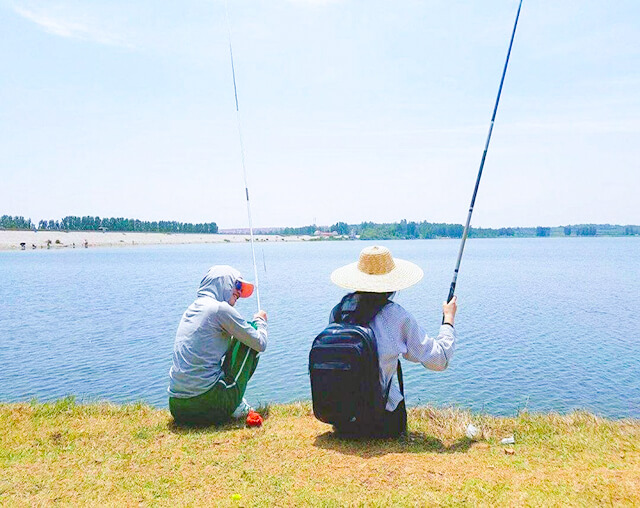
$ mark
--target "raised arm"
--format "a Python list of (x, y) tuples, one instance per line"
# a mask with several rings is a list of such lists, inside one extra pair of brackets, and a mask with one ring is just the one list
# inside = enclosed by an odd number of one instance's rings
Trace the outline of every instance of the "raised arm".
[(418, 324), (414, 317), (408, 312), (400, 307), (402, 311), (397, 317), (401, 325), (401, 337), (406, 346), (407, 352), (403, 353), (403, 357), (408, 360), (414, 362), (421, 363), (427, 368), (431, 370), (441, 371), (446, 369), (455, 351), (456, 336), (456, 332), (454, 328), (451, 324), (445, 324), (441, 325), (437, 338), (430, 338), (426, 333)]
[(265, 351), (267, 344), (267, 329), (266, 314), (262, 310), (253, 317), (258, 328), (254, 330), (253, 326), (242, 317), (239, 312), (229, 305), (222, 303), (219, 308), (218, 315), (222, 328), (228, 333), (251, 348), (260, 352)]

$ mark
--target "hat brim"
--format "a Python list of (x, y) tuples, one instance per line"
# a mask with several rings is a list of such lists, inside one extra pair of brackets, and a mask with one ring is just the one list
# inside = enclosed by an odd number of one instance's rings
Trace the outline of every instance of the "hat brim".
[(237, 279), (241, 282), (240, 297), (242, 298), (246, 298), (250, 297), (253, 293), (254, 289), (254, 285), (253, 284), (248, 282), (241, 279)]
[(334, 270), (331, 275), (331, 281), (338, 286), (347, 289), (358, 291), (382, 293), (398, 291), (412, 286), (419, 282), (423, 277), (423, 273), (422, 269), (413, 263), (405, 260), (394, 258), (395, 268), (386, 274), (378, 275), (367, 274), (358, 270), (358, 263), (356, 262)]

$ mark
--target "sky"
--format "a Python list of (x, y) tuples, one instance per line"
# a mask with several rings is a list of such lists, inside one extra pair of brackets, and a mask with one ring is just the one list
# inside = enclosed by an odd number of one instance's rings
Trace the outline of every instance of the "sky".
[[(317, 224), (412, 221), (464, 223), (488, 130), (519, 0), (228, 0), (228, 16), (236, 75), (242, 136), (254, 227), (267, 227)], [(247, 228), (248, 222), (224, 1), (0, 0), (0, 214), (21, 215), (36, 221), (74, 215), (217, 223), (220, 228)], [(524, 0), (517, 32), (472, 221), (475, 227), (546, 226), (585, 223), (640, 224), (640, 3), (636, 0)]]

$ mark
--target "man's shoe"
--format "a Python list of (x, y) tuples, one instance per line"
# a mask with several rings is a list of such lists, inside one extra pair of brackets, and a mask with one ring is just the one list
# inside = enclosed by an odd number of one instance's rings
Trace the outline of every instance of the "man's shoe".
[(232, 414), (232, 417), (238, 419), (246, 417), (249, 412), (253, 410), (253, 408), (247, 403), (246, 399), (243, 398), (239, 405), (238, 406)]

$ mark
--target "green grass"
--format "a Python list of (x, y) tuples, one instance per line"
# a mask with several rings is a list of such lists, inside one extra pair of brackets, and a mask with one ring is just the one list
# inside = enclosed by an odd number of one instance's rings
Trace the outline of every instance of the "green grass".
[[(640, 506), (640, 421), (610, 421), (580, 411), (567, 415), (522, 413), (514, 418), (497, 418), (451, 409), (417, 408), (409, 411), (409, 437), (399, 441), (345, 441), (335, 438), (330, 427), (314, 420), (309, 403), (262, 408), (268, 416), (262, 429), (247, 428), (240, 422), (220, 428), (186, 429), (174, 425), (168, 412), (143, 405), (78, 404), (72, 397), (52, 403), (0, 404), (0, 506), (83, 505), (299, 506), (423, 506), (504, 505), (513, 506)], [(469, 421), (481, 429), (479, 440), (468, 440), (464, 434)], [(514, 434), (516, 445), (501, 446), (500, 439)]]

